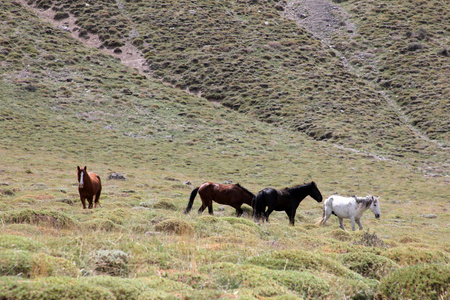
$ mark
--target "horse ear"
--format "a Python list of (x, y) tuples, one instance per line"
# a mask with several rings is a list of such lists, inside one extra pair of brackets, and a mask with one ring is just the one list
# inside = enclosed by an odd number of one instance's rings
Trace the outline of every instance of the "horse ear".
[(87, 167), (85, 165), (84, 170), (87, 171)]
[(78, 166), (77, 165), (77, 170), (80, 171), (80, 167)]

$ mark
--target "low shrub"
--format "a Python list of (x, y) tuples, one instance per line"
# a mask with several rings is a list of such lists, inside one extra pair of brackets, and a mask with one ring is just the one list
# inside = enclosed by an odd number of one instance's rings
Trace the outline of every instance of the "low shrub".
[(263, 233), (261, 227), (251, 220), (240, 217), (241, 218), (233, 217), (223, 217), (219, 219), (229, 222), (228, 223), (232, 224), (234, 228), (243, 233), (245, 233), (254, 236), (261, 236)]
[(31, 277), (31, 254), (29, 251), (19, 250), (5, 249), (7, 250), (0, 250), (0, 276), (18, 276), (27, 278)]
[(100, 218), (109, 220), (118, 225), (122, 225), (127, 221), (125, 220), (129, 219), (130, 213), (124, 209), (122, 208), (115, 208), (117, 209), (109, 210), (97, 210), (93, 215), (94, 218)]
[[(180, 298), (178, 297), (159, 290), (157, 289), (152, 289), (147, 291), (146, 291), (138, 296), (136, 299), (139, 300), (145, 300), (149, 299), (156, 300), (177, 300)], [(189, 299), (189, 297), (185, 298), (188, 299)]]
[(35, 277), (61, 276), (76, 277), (80, 276), (80, 270), (76, 267), (75, 263), (66, 259), (58, 257), (51, 256), (43, 253), (33, 254), (32, 261), (32, 276)]
[(82, 223), (82, 226), (87, 229), (96, 231), (100, 230), (109, 231), (119, 230), (122, 228), (121, 226), (116, 224), (112, 221), (107, 219), (101, 218), (95, 218)]
[(393, 248), (383, 253), (384, 256), (389, 258), (395, 262), (401, 265), (411, 265), (425, 263), (431, 264), (434, 263), (438, 263), (449, 264), (450, 260), (447, 255), (440, 251), (436, 250), (426, 250), (414, 247), (396, 247), (398, 248)]
[(4, 212), (0, 214), (0, 218), (6, 223), (20, 223), (37, 224), (41, 225), (54, 227), (60, 229), (67, 229), (74, 228), (77, 223), (68, 216), (63, 213), (55, 211), (42, 211), (30, 209), (24, 209), (8, 212)]
[(29, 300), (52, 299), (87, 299), (110, 300), (116, 299), (112, 293), (105, 288), (93, 285), (87, 281), (86, 282), (68, 277), (50, 277), (34, 280), (24, 280), (20, 278), (7, 276), (5, 277), (0, 277), (0, 286), (3, 286), (0, 290), (0, 299), (17, 300)]
[(375, 232), (372, 234), (371, 234), (367, 231), (368, 232), (364, 232), (364, 233), (360, 240), (358, 241), (353, 242), (354, 245), (362, 245), (368, 247), (385, 247), (384, 242), (377, 236)]
[(93, 255), (93, 259), (95, 267), (95, 271), (100, 273), (109, 275), (114, 276), (128, 276), (129, 272), (129, 255), (123, 251), (119, 250), (99, 250)]
[(320, 254), (307, 251), (297, 250), (283, 250), (276, 252), (268, 253), (250, 258), (249, 263), (275, 270), (292, 270), (296, 271), (301, 270), (312, 270), (330, 273), (347, 278), (360, 278), (362, 279), (360, 275), (346, 268), (336, 261), (332, 259), (324, 257)]
[(161, 292), (168, 293), (175, 291), (179, 293), (183, 291), (190, 290), (187, 286), (181, 283), (169, 280), (160, 276), (154, 276), (142, 278), (125, 278), (105, 276), (95, 276), (90, 279), (91, 284), (103, 287), (107, 289), (113, 293), (115, 299), (119, 300), (142, 299), (145, 292), (151, 294), (155, 289)]
[(216, 217), (209, 215), (205, 215), (196, 218), (195, 226), (195, 230), (196, 234), (200, 237), (207, 237), (214, 236), (219, 234), (223, 236), (228, 235), (233, 235), (234, 229), (231, 223), (227, 222), (221, 218)]
[(52, 256), (42, 253), (34, 254), (28, 251), (8, 249), (0, 250), (0, 275), (11, 276), (18, 276), (28, 278), (56, 276), (64, 276), (77, 277), (80, 271), (75, 265), (74, 263), (66, 259)]
[(28, 238), (20, 236), (8, 234), (3, 234), (1, 235), (0, 236), (0, 248), (15, 249), (21, 250), (34, 251), (40, 248), (41, 246), (39, 243), (32, 240)]
[(295, 271), (273, 271), (273, 279), (292, 291), (294, 291), (306, 299), (311, 299), (322, 298), (326, 296), (330, 291), (330, 285), (323, 279), (317, 276), (313, 273), (308, 271), (299, 272)]
[(351, 241), (353, 238), (350, 232), (344, 231), (340, 229), (336, 229), (328, 233), (327, 236), (328, 236), (340, 241)]
[(271, 277), (276, 277), (271, 270), (257, 266), (247, 265), (238, 265), (231, 263), (216, 263), (214, 264), (201, 267), (201, 271), (210, 275), (213, 282), (208, 286), (213, 289), (231, 290), (236, 289), (242, 290), (247, 288), (252, 290), (254, 295), (257, 297), (270, 297), (278, 295), (284, 295), (290, 291)]
[(348, 253), (342, 254), (340, 258), (343, 264), (349, 268), (349, 269), (358, 273), (365, 277), (379, 280), (384, 277), (392, 271), (398, 268), (398, 265), (394, 262), (386, 257), (367, 252), (365, 253), (352, 252)]
[(171, 202), (167, 200), (161, 200), (153, 205), (154, 208), (157, 209), (173, 210), (177, 210), (176, 206)]
[(378, 299), (445, 299), (449, 297), (450, 266), (434, 264), (426, 265), (421, 264), (419, 265), (402, 268), (395, 271), (381, 281), (378, 288), (378, 292), (375, 298)]
[(169, 233), (180, 235), (192, 235), (194, 231), (191, 225), (185, 221), (179, 219), (171, 218), (173, 219), (168, 219), (160, 222), (154, 226), (157, 231)]

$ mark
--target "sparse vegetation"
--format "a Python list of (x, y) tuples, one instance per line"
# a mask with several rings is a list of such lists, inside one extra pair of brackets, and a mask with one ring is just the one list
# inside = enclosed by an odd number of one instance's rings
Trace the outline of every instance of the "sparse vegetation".
[[(446, 84), (449, 27), (440, 21), (448, 16), (448, 4), (440, 1), (352, 1), (333, 1), (345, 8), (358, 28), (354, 35), (331, 37), (336, 47), (328, 49), (308, 31), (282, 16), (287, 2), (271, 0), (247, 1), (105, 1), (16, 0), (0, 2), (0, 299), (335, 299), (448, 298), (450, 247), (448, 239), (448, 155), (445, 144), (448, 136), (448, 88)], [(254, 193), (268, 186), (281, 188), (315, 180), (324, 197), (331, 194), (380, 196), (382, 218), (364, 217), (363, 223), (370, 231), (346, 232), (331, 226), (314, 226), (322, 214), (322, 205), (308, 198), (298, 207), (295, 227), (289, 226), (284, 212), (273, 212), (269, 223), (255, 223), (250, 206), (243, 206), (244, 216), (236, 218), (234, 208), (214, 203), (214, 216), (195, 214), (201, 202), (197, 199), (190, 215), (183, 214), (192, 188), (206, 181), (228, 182), (241, 183)], [(103, 186), (99, 209), (83, 210), (78, 195), (75, 171), (80, 164), (101, 175)], [(99, 50), (118, 46), (125, 54), (127, 41), (141, 50), (152, 70), (148, 78)], [(76, 17), (77, 34), (85, 43), (92, 34), (98, 34), (103, 49), (88, 48), (63, 29), (54, 28), (32, 12), (32, 6), (53, 11), (60, 22)], [(387, 103), (383, 93), (395, 101), (409, 121), (399, 117), (399, 112)], [(105, 180), (110, 173), (126, 174), (126, 180)], [(352, 68), (345, 68), (340, 55), (347, 57)]]

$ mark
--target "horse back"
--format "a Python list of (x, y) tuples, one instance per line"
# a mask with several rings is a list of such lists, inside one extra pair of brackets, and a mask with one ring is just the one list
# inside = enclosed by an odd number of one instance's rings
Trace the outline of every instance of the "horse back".
[(356, 202), (355, 198), (351, 197), (345, 197), (337, 195), (333, 195), (331, 196), (325, 200), (324, 207), (326, 206), (330, 208), (333, 213), (339, 217), (350, 218), (348, 217), (352, 216), (356, 214)]
[(91, 180), (92, 186), (92, 187), (94, 194), (95, 194), (102, 189), (100, 176), (94, 173), (89, 173), (89, 176)]

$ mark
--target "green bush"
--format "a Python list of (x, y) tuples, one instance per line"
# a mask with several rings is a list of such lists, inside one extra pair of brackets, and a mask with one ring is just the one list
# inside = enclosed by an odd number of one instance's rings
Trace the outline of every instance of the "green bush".
[(419, 249), (414, 247), (410, 247), (402, 248), (397, 247), (389, 250), (382, 254), (387, 257), (401, 265), (409, 265), (425, 263), (441, 263), (446, 264), (450, 262), (449, 258), (443, 252), (436, 250), (429, 250)]
[(164, 220), (154, 226), (157, 231), (169, 233), (180, 235), (192, 235), (194, 231), (191, 225), (185, 221), (183, 220), (172, 218), (173, 219)]
[(61, 276), (76, 277), (80, 276), (80, 270), (76, 267), (75, 263), (66, 259), (58, 257), (51, 256), (43, 253), (39, 253), (32, 256), (32, 276), (35, 277)]
[(74, 228), (76, 223), (68, 216), (63, 213), (56, 211), (42, 211), (30, 209), (24, 209), (22, 210), (12, 211), (8, 212), (4, 212), (0, 214), (0, 218), (6, 223), (25, 223), (43, 225), (54, 227), (60, 229), (67, 229)]
[(93, 215), (94, 218), (98, 218), (105, 219), (109, 220), (118, 225), (123, 225), (130, 216), (130, 213), (126, 210), (122, 208), (116, 208), (118, 209), (110, 210), (97, 210)]
[(268, 253), (250, 258), (249, 263), (275, 270), (292, 270), (296, 271), (305, 269), (325, 272), (348, 278), (361, 278), (360, 275), (346, 268), (336, 261), (332, 259), (324, 257), (318, 253), (299, 250), (284, 250), (276, 252)]
[(100, 218), (96, 218), (92, 219), (82, 223), (82, 226), (87, 229), (95, 231), (102, 230), (107, 231), (111, 231), (118, 230), (122, 229), (122, 226), (118, 225), (112, 221), (108, 219)]
[(295, 271), (273, 271), (273, 279), (289, 289), (296, 292), (305, 298), (310, 299), (322, 298), (326, 296), (330, 291), (330, 285), (323, 279), (319, 277), (313, 273), (308, 271), (299, 272)]
[(55, 276), (64, 276), (77, 277), (80, 271), (73, 262), (65, 259), (48, 255), (43, 253), (33, 254), (28, 251), (5, 249), (0, 251), (0, 275), (13, 276), (19, 276), (27, 278)]
[(28, 238), (20, 236), (7, 234), (3, 234), (1, 235), (0, 236), (0, 248), (15, 249), (25, 250), (30, 251), (34, 251), (42, 247), (39, 243), (32, 240)]
[(166, 200), (162, 200), (156, 203), (155, 203), (153, 207), (156, 209), (174, 210), (177, 210), (176, 206), (170, 201)]
[(95, 253), (93, 258), (95, 266), (95, 271), (105, 274), (113, 276), (128, 276), (129, 272), (129, 255), (121, 250), (100, 250)]
[(31, 255), (30, 251), (5, 249), (0, 251), (0, 276), (19, 276), (28, 278), (31, 277)]
[(344, 265), (348, 267), (349, 269), (358, 273), (365, 277), (379, 280), (384, 277), (392, 271), (398, 268), (397, 264), (391, 260), (385, 257), (368, 252), (364, 253), (353, 252), (343, 254), (340, 258)]
[(353, 238), (350, 232), (344, 231), (340, 229), (336, 229), (328, 233), (327, 236), (328, 236), (340, 241), (351, 241)]
[(436, 264), (426, 265), (421, 264), (399, 269), (393, 272), (380, 282), (376, 299), (443, 299), (448, 298), (449, 294), (450, 270), (450, 266), (446, 265), (440, 265)]
[(15, 277), (0, 277), (0, 286), (3, 286), (0, 290), (0, 299), (17, 300), (38, 300), (81, 299), (87, 299), (110, 300), (116, 299), (112, 293), (105, 288), (94, 285), (84, 279), (83, 281), (66, 277), (51, 277), (34, 280), (25, 280)]
[(271, 297), (277, 295), (285, 295), (289, 290), (271, 277), (275, 277), (273, 270), (269, 270), (261, 267), (249, 265), (238, 265), (231, 263), (217, 263), (202, 267), (201, 271), (209, 275), (212, 281), (208, 287), (213, 289), (232, 290), (237, 289), (241, 290), (247, 288), (252, 290), (254, 295), (258, 297)]

